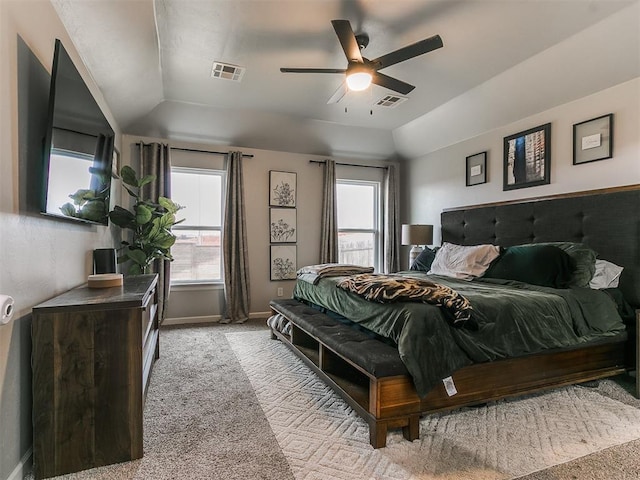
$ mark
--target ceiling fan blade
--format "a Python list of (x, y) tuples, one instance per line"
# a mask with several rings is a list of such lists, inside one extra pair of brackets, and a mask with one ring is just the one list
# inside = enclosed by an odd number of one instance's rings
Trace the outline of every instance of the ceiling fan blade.
[(376, 69), (382, 69), (409, 59), (429, 52), (437, 49), (443, 47), (443, 43), (439, 34), (407, 46), (377, 58), (371, 61), (375, 66)]
[(334, 104), (340, 102), (341, 99), (346, 95), (348, 90), (347, 87), (346, 82), (343, 81), (338, 88), (330, 98), (327, 102), (327, 104)]
[(349, 62), (356, 62), (363, 63), (363, 60), (358, 43), (349, 21), (347, 20), (332, 20), (331, 22), (345, 54)]
[(386, 75), (379, 72), (375, 72), (372, 77), (372, 82), (378, 85), (389, 89), (397, 92), (401, 94), (405, 95), (411, 92), (415, 87), (414, 86), (402, 81)]
[(331, 73), (335, 74), (340, 73), (345, 73), (347, 69), (335, 69), (313, 68), (280, 68), (281, 73)]

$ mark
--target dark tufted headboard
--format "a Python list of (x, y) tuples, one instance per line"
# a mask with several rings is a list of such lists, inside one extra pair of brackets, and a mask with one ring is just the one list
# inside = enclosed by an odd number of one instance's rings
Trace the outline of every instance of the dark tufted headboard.
[(598, 252), (598, 257), (624, 267), (619, 286), (626, 299), (636, 308), (640, 308), (640, 184), (630, 186), (551, 196), (541, 198), (448, 209), (441, 214), (442, 241), (464, 245), (473, 245), (489, 243), (502, 246), (551, 241), (568, 241), (584, 243)]

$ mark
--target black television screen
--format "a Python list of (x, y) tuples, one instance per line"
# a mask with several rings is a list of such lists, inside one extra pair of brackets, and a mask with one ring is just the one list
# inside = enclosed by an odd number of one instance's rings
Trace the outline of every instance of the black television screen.
[(47, 129), (44, 146), (44, 179), (41, 211), (46, 215), (89, 223), (107, 225), (110, 205), (111, 172), (114, 144), (114, 132), (61, 42), (57, 38), (55, 45), (50, 91)]

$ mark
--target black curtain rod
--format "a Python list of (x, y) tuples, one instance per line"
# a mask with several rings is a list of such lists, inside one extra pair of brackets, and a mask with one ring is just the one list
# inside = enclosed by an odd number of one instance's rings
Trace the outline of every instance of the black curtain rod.
[[(222, 155), (227, 155), (228, 152), (211, 151), (195, 149), (192, 149), (176, 147), (169, 146), (170, 149), (188, 152), (202, 153)], [(242, 154), (243, 157), (252, 158), (255, 156), (252, 154)], [(140, 146), (142, 145), (146, 145), (142, 142), (137, 142), (136, 145)]]
[[(365, 165), (358, 164), (344, 163), (336, 162), (336, 165), (345, 166), (349, 166), (367, 168), (375, 168), (387, 170), (388, 168), (387, 166), (383, 166)], [(327, 160), (309, 160), (310, 164), (311, 163), (325, 164)]]

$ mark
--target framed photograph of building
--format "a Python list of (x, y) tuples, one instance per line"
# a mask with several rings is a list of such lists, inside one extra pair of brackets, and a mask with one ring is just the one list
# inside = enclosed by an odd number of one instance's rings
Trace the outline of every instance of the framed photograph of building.
[(503, 191), (542, 185), (550, 183), (551, 148), (551, 123), (542, 125), (504, 138), (503, 181)]

